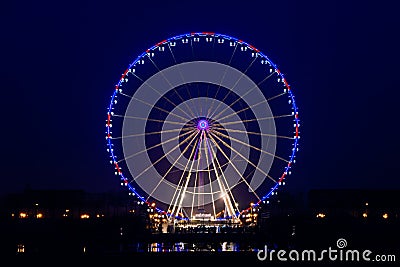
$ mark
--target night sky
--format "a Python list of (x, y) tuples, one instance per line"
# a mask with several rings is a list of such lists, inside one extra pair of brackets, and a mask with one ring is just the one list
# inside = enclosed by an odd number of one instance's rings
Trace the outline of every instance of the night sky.
[(2, 126), (1, 178), (0, 193), (18, 192), (29, 186), (34, 189), (81, 189), (92, 192), (120, 190), (119, 179), (115, 177), (106, 151), (105, 128), (107, 107), (114, 88), (122, 73), (135, 58), (152, 45), (173, 36), (190, 32), (216, 32), (233, 36), (254, 45), (272, 60), (284, 74), (296, 97), (301, 120), (301, 140), (297, 161), (288, 180), (289, 191), (304, 192), (313, 188), (400, 188), (400, 181), (398, 172), (399, 132), (398, 110), (400, 74), (400, 25), (399, 6), (394, 6), (393, 1), (201, 1), (78, 1), (7, 1), (0, 6), (1, 48), (0, 80), (1, 84)]

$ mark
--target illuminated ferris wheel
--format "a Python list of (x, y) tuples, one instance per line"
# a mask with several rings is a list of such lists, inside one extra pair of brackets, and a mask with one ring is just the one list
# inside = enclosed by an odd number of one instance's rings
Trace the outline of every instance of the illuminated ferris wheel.
[(134, 60), (123, 73), (115, 87), (107, 112), (106, 133), (107, 150), (110, 154), (110, 161), (122, 185), (128, 187), (129, 193), (145, 203), (155, 203), (157, 211), (172, 219), (180, 218), (191, 219), (201, 216), (207, 216), (211, 219), (228, 218), (236, 220), (243, 211), (268, 200), (286, 180), (296, 159), (299, 136), (299, 115), (293, 93), (287, 81), (274, 63), (260, 51), (246, 42), (223, 34), (203, 32), (179, 35), (160, 42), (148, 49)]

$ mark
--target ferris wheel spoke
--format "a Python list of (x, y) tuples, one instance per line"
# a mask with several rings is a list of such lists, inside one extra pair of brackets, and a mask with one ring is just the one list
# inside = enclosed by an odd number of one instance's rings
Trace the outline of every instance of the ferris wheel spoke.
[(145, 136), (154, 135), (165, 133), (171, 133), (183, 131), (189, 131), (194, 130), (194, 127), (183, 127), (185, 128), (177, 129), (171, 129), (159, 131), (152, 132), (148, 132), (137, 134), (126, 135), (118, 137), (112, 137), (111, 139), (115, 140), (116, 139), (128, 138)]
[[(190, 100), (192, 103), (192, 99), (193, 99), (191, 95), (190, 90), (186, 82), (179, 65), (173, 52), (171, 47), (169, 43), (168, 42), (168, 47), (172, 57), (175, 63), (178, 70), (179, 74), (188, 94)], [(188, 108), (191, 112), (194, 118), (195, 117), (196, 117), (193, 112), (191, 108), (188, 107)], [(180, 100), (183, 101), (183, 99)]]
[(146, 201), (150, 198), (157, 189), (159, 186), (164, 180), (170, 172), (172, 169), (172, 168), (176, 166), (178, 161), (179, 161), (189, 148), (195, 139), (195, 138), (196, 137), (192, 138), (190, 142), (186, 146), (183, 150), (171, 165), (169, 168), (162, 177), (154, 188), (149, 195)]
[[(244, 160), (242, 159), (235, 159), (239, 157), (236, 153), (234, 156), (233, 154), (231, 161), (225, 163), (221, 165), (221, 168), (223, 168), (228, 165), (231, 163), (229, 162), (240, 162), (238, 161), (244, 162)], [(239, 147), (239, 153), (243, 148), (244, 147), (243, 145), (240, 149)]]
[(286, 136), (271, 134), (256, 132), (247, 131), (235, 129), (233, 129), (225, 127), (223, 128), (213, 127), (213, 129), (218, 130), (225, 130), (229, 132), (233, 132), (246, 134), (262, 136), (273, 137), (287, 139), (293, 140), (296, 138), (294, 137)]
[[(184, 167), (185, 169), (185, 165), (179, 162), (176, 163), (177, 168), (178, 166), (183, 169)], [(181, 171), (182, 170), (178, 168), (169, 172), (171, 173), (170, 174), (176, 173)], [(169, 185), (172, 187), (173, 187), (173, 185)]]
[[(232, 61), (238, 46), (238, 42), (236, 42), (232, 54), (228, 63), (226, 67), (225, 68), (224, 72), (220, 81), (218, 87), (214, 96), (213, 99), (216, 99), (218, 94), (226, 75), (228, 70), (228, 66), (230, 65)], [(207, 113), (207, 117), (210, 117), (211, 115), (211, 111), (214, 107), (214, 101), (213, 101), (210, 106)]]
[(173, 141), (181, 138), (185, 136), (194, 132), (194, 130), (192, 131), (188, 131), (182, 134), (166, 140), (150, 147), (148, 148), (146, 148), (133, 154), (129, 155), (118, 161), (116, 162), (119, 163), (123, 161), (127, 161), (126, 160), (136, 156), (140, 154), (151, 150), (158, 147), (166, 144)]
[[(182, 122), (180, 122), (167, 120), (163, 120), (148, 118), (133, 116), (128, 116), (124, 115), (114, 114), (113, 117), (120, 117), (122, 118), (146, 121), (157, 122), (161, 123), (178, 125), (183, 126), (186, 124)], [(189, 125), (196, 125), (192, 122), (188, 122)]]
[(180, 110), (186, 115), (188, 120), (191, 118), (189, 114), (188, 114), (177, 105), (171, 100), (155, 88), (152, 86), (146, 81), (142, 79), (134, 73), (132, 71), (131, 73), (141, 81), (148, 86), (155, 92), (158, 94), (164, 99), (171, 104), (176, 108)]
[(155, 162), (151, 164), (147, 167), (140, 173), (134, 177), (132, 181), (134, 181), (138, 179), (140, 177), (151, 168), (155, 166), (157, 164), (162, 160), (165, 158), (171, 153), (177, 149), (179, 149), (179, 148), (182, 144), (186, 142), (190, 139), (197, 134), (197, 132), (193, 132), (192, 134), (185, 139), (183, 140), (178, 144), (166, 153), (155, 161)]
[[(175, 200), (174, 204), (172, 207), (171, 215), (179, 213), (182, 204), (183, 198), (185, 194), (190, 177), (192, 168), (193, 168), (194, 160), (196, 157), (199, 147), (200, 141), (201, 143), (201, 133), (200, 136), (196, 140), (196, 145), (194, 145), (191, 152), (184, 170), (183, 171), (175, 191), (172, 198), (171, 203)], [(186, 170), (191, 160), (192, 160), (191, 166), (187, 172), (187, 174), (186, 181), (183, 180), (186, 172)], [(183, 183), (184, 181), (185, 185), (180, 187), (178, 186), (182, 183)], [(180, 193), (178, 195), (177, 192), (179, 188)], [(197, 134), (200, 132), (196, 132)], [(176, 194), (176, 199), (175, 197)]]
[(187, 176), (183, 190), (183, 191), (180, 196), (180, 199), (178, 207), (178, 211), (181, 209), (184, 197), (185, 197), (187, 189), (190, 179), (190, 178), (192, 174), (192, 170), (194, 165), (195, 159), (197, 156), (199, 149), (201, 145), (202, 138), (202, 134), (201, 132), (200, 137), (195, 150), (196, 150), (194, 156), (192, 160), (191, 166), (188, 172), (188, 176)]
[(211, 135), (217, 139), (229, 149), (230, 149), (240, 156), (243, 159), (249, 164), (255, 168), (263, 174), (270, 179), (275, 183), (277, 183), (277, 181), (267, 173), (252, 162), (244, 156), (234, 148), (227, 143), (223, 140), (216, 134), (215, 133), (211, 133)]
[[(195, 175), (193, 191), (192, 197), (191, 214), (190, 212), (191, 216), (189, 217), (193, 218), (194, 205), (196, 193), (196, 189), (197, 181), (199, 178), (199, 169), (201, 157), (201, 153), (200, 153), (197, 160), (196, 175)], [(204, 195), (202, 195), (200, 196), (200, 187), (198, 190), (198, 207), (200, 207), (200, 197), (202, 197), (204, 198)], [(199, 187), (202, 186), (199, 182)], [(200, 140), (202, 140), (201, 138)], [(200, 144), (199, 145), (200, 147)]]
[[(250, 185), (244, 178), (240, 172), (237, 168), (235, 164), (229, 158), (223, 150), (215, 139), (210, 135), (210, 139), (215, 145), (221, 153), (227, 160), (237, 173), (240, 178), (240, 180), (242, 180), (256, 197), (258, 200), (262, 200), (261, 199), (258, 195), (253, 189)], [(231, 187), (228, 189), (230, 190), (237, 185), (235, 185)]]
[(222, 133), (217, 131), (213, 131), (214, 134), (222, 137), (225, 138), (229, 139), (238, 143), (246, 146), (253, 149), (263, 153), (270, 156), (278, 159), (283, 161), (287, 163), (289, 163), (289, 160), (287, 160), (274, 154), (264, 150), (252, 145), (248, 144), (247, 143), (235, 138), (231, 136), (228, 136)]
[(205, 103), (205, 107), (207, 107), (206, 110), (207, 108), (207, 112), (205, 112), (207, 118), (209, 115), (209, 110), (211, 106), (212, 105), (209, 105), (210, 98), (209, 94), (210, 88), (210, 83), (207, 84), (206, 96)]
[[(214, 158), (216, 158), (216, 155), (211, 151), (210, 146), (208, 140), (206, 140), (207, 150), (210, 155), (211, 159), (210, 161), (213, 166), (213, 169), (215, 174), (215, 178), (218, 184), (219, 188), (219, 192), (221, 192), (221, 195), (223, 196), (227, 195), (226, 194), (225, 189), (220, 179), (220, 174), (218, 173), (216, 165), (215, 160), (212, 160)], [(224, 197), (223, 200), (225, 206), (227, 207), (228, 205), (226, 202), (226, 198)], [(212, 196), (214, 193), (212, 190), (211, 192)], [(221, 169), (220, 170), (221, 172)], [(222, 172), (221, 173), (222, 175)], [(211, 181), (210, 182), (211, 184)], [(216, 214), (216, 211), (215, 212)], [(217, 217), (217, 214), (216, 215)]]
[[(236, 205), (232, 205), (232, 200), (235, 204), (236, 203), (235, 199), (229, 187), (229, 185), (225, 177), (225, 175), (219, 163), (216, 152), (214, 151), (212, 147), (209, 143), (208, 138), (206, 138), (207, 147), (210, 154), (214, 159), (212, 162), (214, 166), (217, 181), (221, 191), (223, 200), (225, 205), (225, 209), (227, 209), (229, 216), (236, 217), (235, 206)], [(220, 175), (218, 174), (217, 169), (218, 168), (220, 172)], [(226, 185), (226, 187), (225, 188), (224, 181)]]
[(243, 180), (239, 181), (238, 182), (236, 186), (240, 185), (240, 184), (244, 183), (244, 180), (247, 180), (252, 174), (253, 176), (253, 174), (255, 171), (254, 167), (244, 178)]
[(182, 116), (176, 114), (172, 112), (159, 107), (151, 104), (146, 101), (145, 101), (134, 96), (132, 96), (125, 94), (121, 92), (120, 94), (129, 98), (135, 100), (144, 104), (152, 108), (154, 108), (165, 113), (166, 114), (171, 114), (171, 115), (180, 119), (184, 122), (186, 123), (188, 120), (188, 119)]
[(217, 118), (223, 114), (226, 110), (233, 107), (233, 105), (234, 105), (242, 99), (253, 91), (253, 90), (258, 88), (261, 84), (270, 78), (276, 72), (274, 72), (264, 78), (263, 80), (256, 85), (251, 88), (239, 98), (236, 99), (236, 100), (226, 107), (220, 112), (213, 117)]
[[(213, 213), (214, 218), (216, 218), (216, 208), (215, 203), (214, 194), (211, 177), (211, 170), (209, 169), (208, 173), (207, 171), (210, 188), (211, 194), (212, 205)], [(203, 142), (207, 166), (210, 166), (210, 162), (209, 157), (207, 152), (208, 150), (207, 146), (207, 142)]]
[[(196, 172), (196, 177), (194, 181), (194, 184), (192, 198), (192, 203), (191, 208), (190, 217), (193, 218), (194, 204), (196, 193), (196, 188), (198, 176), (198, 174), (197, 176), (198, 172)], [(198, 199), (200, 196), (200, 194), (198, 194)]]
[[(206, 106), (204, 102), (203, 104), (202, 101), (197, 101), (194, 103), (197, 103), (198, 108), (196, 108), (197, 112), (199, 113), (196, 113), (200, 116), (204, 116), (205, 113), (204, 110)], [(195, 84), (197, 85), (197, 91), (198, 91), (197, 95), (199, 96), (202, 94), (200, 93), (202, 89), (199, 83)], [(194, 100), (193, 98), (192, 100)], [(207, 99), (206, 100), (207, 102)]]
[(261, 101), (252, 105), (242, 109), (236, 112), (232, 111), (232, 113), (221, 118), (215, 117), (214, 118), (215, 120), (220, 122), (226, 119), (241, 113), (247, 111), (247, 110), (255, 108), (255, 107), (264, 103), (268, 104), (268, 102), (281, 96), (285, 94), (286, 93), (281, 93), (279, 94), (267, 99), (264, 99)]
[(292, 114), (288, 114), (284, 115), (270, 116), (267, 117), (250, 119), (244, 120), (240, 120), (224, 122), (223, 124), (219, 123), (214, 123), (213, 126), (219, 126), (223, 127), (227, 125), (237, 124), (250, 122), (267, 120), (271, 120), (288, 117), (294, 117), (294, 115)]
[(275, 71), (265, 77), (263, 80), (257, 83), (257, 86), (260, 86), (262, 84), (275, 74), (277, 73)]
[(280, 97), (287, 94), (285, 93), (287, 92), (282, 92), (284, 93), (281, 93), (267, 99), (267, 101), (271, 101), (272, 100)]
[(257, 106), (267, 102), (267, 100), (263, 100), (257, 103), (242, 109), (236, 112), (232, 110), (232, 113), (221, 118), (219, 118), (215, 117), (214, 119), (219, 122), (223, 121), (223, 120), (227, 119), (244, 112)]
[[(247, 72), (251, 67), (254, 63), (256, 61), (257, 57), (254, 57), (254, 58), (244, 72), (242, 72), (240, 76), (236, 81), (234, 85), (232, 87), (224, 97), (219, 103), (216, 109), (214, 110), (218, 110), (219, 108), (225, 101), (228, 97), (234, 88), (236, 87), (243, 77), (245, 77), (245, 76)], [(212, 117), (214, 117), (215, 113), (215, 112), (210, 115)]]
[[(189, 165), (190, 161), (190, 159), (193, 155), (196, 146), (194, 145), (191, 151), (191, 153), (187, 162), (183, 170), (182, 169), (182, 173), (178, 182), (176, 185), (174, 193), (171, 199), (170, 204), (168, 208), (169, 216), (172, 217), (175, 212), (175, 208), (177, 205), (179, 197), (179, 195), (178, 191), (181, 191), (182, 189), (182, 185), (181, 185), (186, 171)], [(199, 138), (196, 136), (194, 139), (195, 139)], [(196, 139), (196, 143), (197, 143), (197, 141)], [(171, 209), (172, 207), (172, 211)]]
[(165, 75), (160, 69), (157, 65), (151, 58), (148, 54), (149, 61), (150, 60), (155, 67), (162, 76), (166, 82), (170, 85), (171, 89), (172, 87), (173, 89), (176, 94), (184, 104), (191, 114), (192, 115), (190, 115), (178, 106), (174, 106), (183, 112), (184, 114), (190, 118), (191, 117), (195, 117), (194, 114), (188, 105), (184, 100), (181, 95), (180, 95), (176, 89), (176, 87), (172, 85), (172, 84)]

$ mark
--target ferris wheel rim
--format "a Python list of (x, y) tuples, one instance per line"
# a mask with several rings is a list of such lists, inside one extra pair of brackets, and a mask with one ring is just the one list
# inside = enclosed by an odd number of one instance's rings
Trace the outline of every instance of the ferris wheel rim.
[[(175, 36), (162, 41), (151, 47), (141, 54), (133, 61), (122, 75), (119, 81), (115, 86), (115, 90), (111, 97), (111, 100), (107, 110), (107, 122), (106, 127), (107, 129), (106, 134), (107, 146), (110, 153), (111, 160), (115, 167), (117, 173), (121, 176), (121, 180), (125, 182), (131, 192), (138, 197), (138, 199), (145, 203), (150, 204), (145, 197), (138, 193), (138, 192), (128, 181), (119, 167), (113, 149), (113, 145), (111, 133), (111, 119), (115, 98), (118, 93), (123, 80), (134, 65), (146, 56), (146, 54), (158, 48), (162, 45), (187, 37), (200, 36), (208, 36), (213, 37), (217, 36), (229, 40), (233, 40), (242, 44), (257, 53), (271, 64), (282, 81), (288, 90), (289, 97), (292, 101), (292, 107), (295, 124), (294, 139), (292, 152), (289, 158), (288, 163), (277, 183), (271, 189), (268, 193), (261, 197), (261, 199), (253, 205), (258, 205), (269, 198), (276, 190), (287, 175), (294, 162), (295, 155), (298, 149), (299, 129), (299, 122), (298, 109), (291, 89), (283, 75), (272, 61), (259, 50), (253, 46), (239, 39), (226, 35), (216, 33), (204, 32), (198, 33), (189, 33)], [(165, 211), (156, 207), (156, 211), (167, 214), (168, 212)], [(239, 214), (245, 211), (243, 209)]]

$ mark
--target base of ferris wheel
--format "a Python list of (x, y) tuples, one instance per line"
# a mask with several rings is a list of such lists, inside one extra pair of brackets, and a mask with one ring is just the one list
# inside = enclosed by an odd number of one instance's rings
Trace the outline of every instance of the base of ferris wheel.
[(153, 216), (153, 220), (150, 220), (149, 228), (152, 229), (152, 233), (171, 233), (175, 234), (218, 233), (235, 233), (252, 232), (252, 229), (256, 230), (258, 215), (258, 209), (254, 208), (247, 212), (239, 214), (229, 215), (226, 211), (222, 211), (218, 216), (214, 216), (210, 213), (207, 213), (200, 210), (199, 212), (190, 216), (185, 216), (184, 210), (179, 211), (180, 216), (176, 216), (173, 218)]

